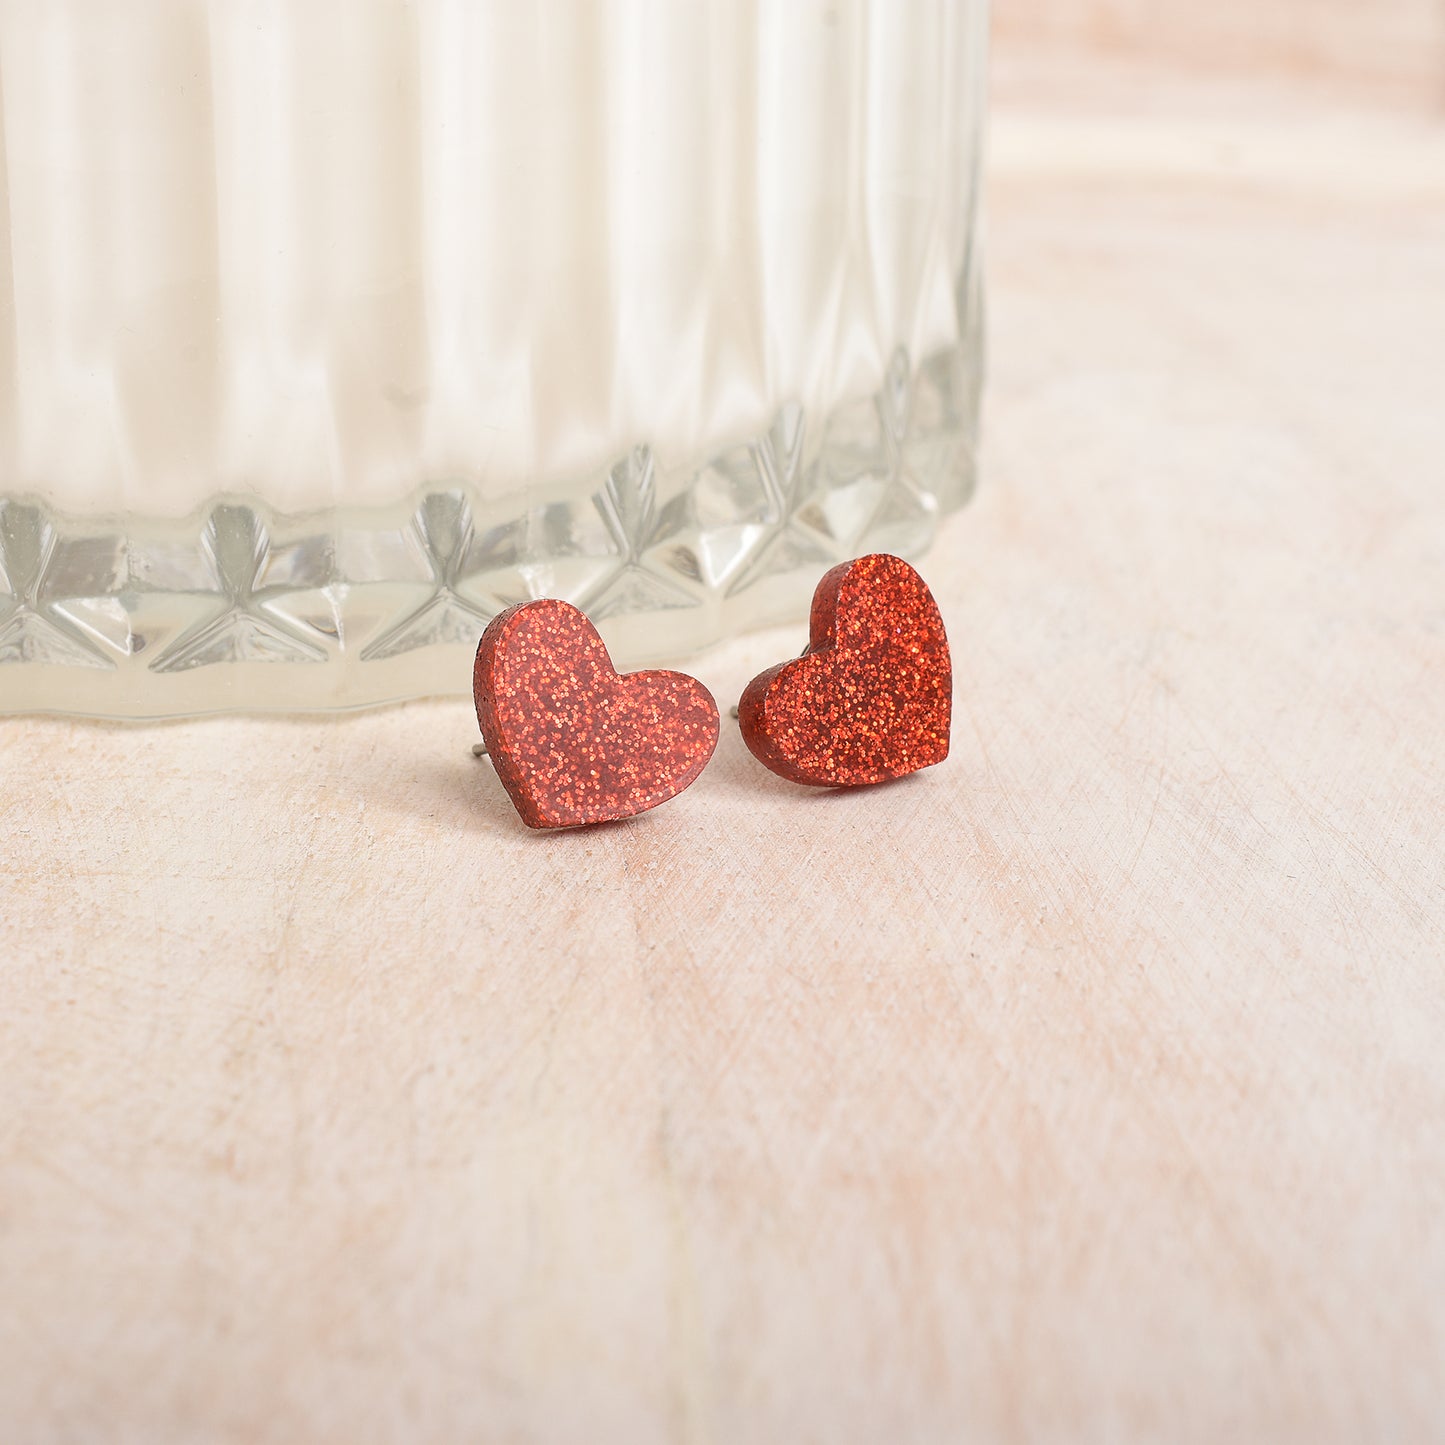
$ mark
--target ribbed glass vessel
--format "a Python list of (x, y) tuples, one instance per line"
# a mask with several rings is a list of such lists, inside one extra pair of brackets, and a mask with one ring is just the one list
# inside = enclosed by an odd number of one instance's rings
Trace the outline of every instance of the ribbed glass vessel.
[(589, 611), (623, 665), (683, 654), (743, 628), (803, 615), (817, 577), (836, 561), (876, 549), (916, 555), (973, 486), (981, 322), (975, 233), (986, 11), (976, 0), (0, 0), (3, 145), (0, 342), (0, 708), (147, 718), (225, 710), (340, 708), (469, 689), (471, 654), (489, 617), (516, 600), (560, 595)]

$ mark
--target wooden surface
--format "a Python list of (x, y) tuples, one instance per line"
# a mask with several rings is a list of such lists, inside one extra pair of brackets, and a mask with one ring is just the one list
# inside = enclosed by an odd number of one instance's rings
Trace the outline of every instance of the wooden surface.
[[(983, 490), (926, 563), (953, 636), (957, 689), (954, 754), (943, 768), (879, 791), (817, 796), (764, 775), (728, 729), (713, 765), (682, 799), (635, 823), (554, 838), (525, 833), (488, 768), (470, 761), (470, 705), (436, 702), (351, 718), (115, 727), (42, 720), (0, 722), (0, 1436), (9, 1441), (821, 1441), (1413, 1441), (1445, 1436), (1445, 123), (1421, 113), (1346, 110), (1316, 95), (1190, 85), (1019, 88), (1002, 65), (991, 200), (992, 368)], [(798, 629), (739, 641), (694, 666), (726, 706), (753, 671), (800, 645)]]
[(1440, 0), (1211, 0), (1205, 5), (1196, 0), (999, 0), (992, 13), (996, 47), (1005, 58), (1019, 54), (1035, 65), (1042, 54), (1053, 54), (1077, 73), (1097, 66), (1101, 60), (1132, 58), (1157, 71), (1160, 62), (1216, 78), (1250, 77), (1327, 85), (1333, 95), (1366, 96), (1385, 104), (1445, 105), (1445, 4)]

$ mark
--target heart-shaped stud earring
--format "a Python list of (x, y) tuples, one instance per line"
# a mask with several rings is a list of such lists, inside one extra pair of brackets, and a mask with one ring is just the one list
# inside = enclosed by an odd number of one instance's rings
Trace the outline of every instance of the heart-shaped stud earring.
[(748, 748), (772, 771), (795, 782), (818, 786), (857, 786), (896, 778), (943, 761), (948, 754), (951, 717), (951, 661), (944, 624), (931, 592), (914, 568), (896, 555), (874, 554), (832, 568), (819, 583), (812, 602), (809, 646), (804, 655), (763, 672), (746, 687), (738, 706), (739, 725)]
[(621, 819), (653, 808), (675, 796), (696, 779), (713, 753), (718, 737), (718, 710), (712, 697), (698, 681), (684, 674), (659, 669), (618, 675), (600, 635), (582, 612), (564, 600), (544, 599), (511, 606), (491, 620), (479, 644), (474, 667), (474, 699), (487, 753), (524, 823), (533, 828), (559, 828)]

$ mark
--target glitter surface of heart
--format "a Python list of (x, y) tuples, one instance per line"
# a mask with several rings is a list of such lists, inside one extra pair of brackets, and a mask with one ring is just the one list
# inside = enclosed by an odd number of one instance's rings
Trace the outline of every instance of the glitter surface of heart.
[(657, 670), (618, 675), (598, 632), (582, 612), (564, 600), (544, 599), (513, 606), (492, 619), (479, 644), (474, 670), (474, 695), (482, 734), (499, 777), (526, 825), (536, 828), (559, 828), (619, 819), (646, 811), (674, 797), (698, 776), (714, 751), (718, 735), (718, 712), (713, 698), (698, 681), (681, 673)]
[(943, 761), (948, 754), (951, 717), (951, 659), (941, 614), (928, 587), (909, 563), (889, 554), (875, 554), (835, 567), (821, 579), (812, 601), (810, 646), (804, 656), (768, 669), (749, 684), (739, 702), (739, 723), (746, 745), (772, 771), (795, 782), (819, 786), (853, 786), (893, 779)]

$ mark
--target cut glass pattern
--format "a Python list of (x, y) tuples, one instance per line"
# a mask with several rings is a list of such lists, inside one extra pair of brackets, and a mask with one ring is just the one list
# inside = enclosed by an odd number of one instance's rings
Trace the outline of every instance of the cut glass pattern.
[(506, 606), (540, 596), (563, 596), (590, 612), (623, 666), (683, 654), (744, 628), (803, 616), (817, 578), (836, 562), (876, 549), (914, 556), (930, 543), (941, 515), (962, 503), (972, 489), (978, 382), (973, 330), (969, 347), (939, 353), (915, 367), (899, 352), (878, 392), (817, 419), (785, 405), (764, 433), (678, 475), (664, 474), (646, 445), (627, 452), (581, 497), (516, 509), (485, 503), (465, 486), (438, 486), (401, 508), (286, 516), (242, 496), (220, 499), (199, 517), (178, 524), (128, 517), (122, 526), (65, 518), (23, 498), (0, 501), (0, 711), (45, 710), (143, 718), (213, 711), (335, 708), (467, 690), (472, 653), (489, 619)]

